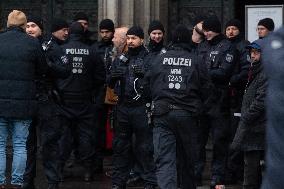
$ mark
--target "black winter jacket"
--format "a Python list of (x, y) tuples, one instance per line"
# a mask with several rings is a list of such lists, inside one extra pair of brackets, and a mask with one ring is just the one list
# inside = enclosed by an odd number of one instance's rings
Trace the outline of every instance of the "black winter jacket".
[(163, 107), (158, 107), (165, 105), (174, 105), (186, 110), (190, 111), (192, 114), (197, 115), (201, 112), (203, 104), (208, 98), (210, 87), (209, 76), (206, 68), (204, 64), (200, 64), (200, 60), (196, 54), (191, 51), (191, 47), (187, 44), (180, 43), (174, 45), (164, 53), (160, 55), (156, 58), (154, 63), (150, 65), (149, 71), (147, 73), (145, 79), (145, 89), (149, 88), (151, 92), (151, 97), (154, 102), (154, 114), (159, 114), (158, 112), (163, 111)]
[(265, 100), (267, 85), (267, 79), (263, 70), (261, 62), (251, 67), (251, 73), (252, 71), (251, 79), (249, 78), (243, 99), (240, 123), (234, 138), (232, 145), (233, 148), (240, 148), (245, 151), (258, 150), (264, 150), (265, 132), (266, 119), (265, 110)]
[(98, 90), (105, 82), (105, 69), (97, 53), (96, 54), (90, 46), (84, 43), (79, 35), (71, 34), (69, 41), (65, 44), (61, 46), (71, 64), (72, 68), (71, 74), (65, 79), (58, 79), (56, 82), (57, 88), (62, 95), (70, 96), (74, 98), (84, 98), (84, 96), (92, 96), (96, 90)]
[[(141, 94), (143, 94), (143, 80), (144, 74), (143, 74), (139, 76), (135, 74), (134, 67), (139, 67), (141, 68), (143, 72), (145, 72), (145, 68), (147, 61), (148, 63), (147, 57), (148, 53), (147, 49), (143, 46), (140, 46), (133, 49), (129, 48), (127, 53), (123, 56), (128, 60), (124, 61), (119, 57), (115, 59), (112, 65), (112, 73), (111, 75), (118, 70), (123, 70), (123, 77), (119, 78), (119, 83), (117, 79), (115, 82), (111, 81), (112, 79), (109, 80), (109, 84), (112, 89), (115, 86), (116, 95), (117, 93), (119, 97), (119, 103), (123, 103), (127, 102), (132, 103), (144, 103), (145, 99), (145, 96)], [(139, 94), (142, 96), (138, 100), (134, 100), (134, 98)]]
[(22, 119), (31, 119), (35, 114), (37, 109), (36, 92), (37, 94), (36, 85), (36, 80), (46, 72), (46, 65), (44, 56), (39, 43), (37, 39), (27, 35), (23, 29), (19, 27), (11, 27), (5, 32), (0, 34), (0, 72), (1, 70), (0, 79), (0, 117)]
[(205, 41), (203, 45), (205, 50), (207, 46), (207, 50), (206, 54), (202, 53), (205, 60), (204, 60), (208, 70), (211, 80), (214, 85), (212, 92), (212, 102), (214, 102), (211, 107), (212, 107), (208, 112), (209, 115), (213, 117), (223, 115), (229, 115), (230, 111), (229, 85), (230, 79), (232, 75), (235, 66), (236, 52), (235, 48), (221, 33), (209, 41)]

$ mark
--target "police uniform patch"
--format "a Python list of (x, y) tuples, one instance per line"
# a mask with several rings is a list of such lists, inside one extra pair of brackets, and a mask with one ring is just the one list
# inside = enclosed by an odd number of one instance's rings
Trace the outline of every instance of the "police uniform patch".
[(226, 61), (230, 63), (233, 61), (233, 55), (229, 54), (226, 54)]
[(278, 49), (282, 47), (282, 42), (278, 40), (273, 40), (271, 43), (271, 47), (274, 49)]
[(162, 48), (160, 52), (160, 55), (164, 54), (168, 51), (164, 48)]
[(61, 56), (61, 60), (63, 64), (67, 64), (68, 63), (68, 59), (67, 56)]

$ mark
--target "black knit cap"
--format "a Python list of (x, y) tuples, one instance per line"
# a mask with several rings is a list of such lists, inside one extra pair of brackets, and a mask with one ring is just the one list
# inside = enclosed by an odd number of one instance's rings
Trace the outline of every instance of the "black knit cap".
[(216, 32), (217, 33), (221, 33), (221, 24), (219, 20), (215, 15), (214, 17), (210, 17), (204, 20), (203, 24), (202, 28), (203, 26), (203, 30)]
[(187, 29), (187, 27), (181, 24), (177, 25), (172, 34), (172, 42), (175, 43), (190, 43), (191, 41), (191, 37), (189, 29)]
[(84, 20), (86, 20), (88, 23), (89, 20), (87, 15), (83, 12), (78, 12), (74, 17), (73, 21)]
[(152, 21), (149, 25), (148, 32), (149, 36), (151, 32), (155, 30), (161, 30), (164, 34), (165, 32), (164, 27), (162, 23), (160, 21), (156, 20)]
[(39, 16), (31, 15), (29, 17), (28, 15), (27, 22), (32, 22), (36, 24), (42, 31), (43, 29), (43, 21)]
[(238, 28), (241, 33), (242, 29), (242, 25), (240, 21), (241, 20), (236, 19), (232, 19), (228, 21), (225, 26), (226, 28), (230, 26), (234, 26)]
[(84, 35), (84, 29), (82, 25), (81, 24), (81, 23), (74, 21), (76, 22), (73, 22), (70, 26), (70, 34), (73, 34)]
[(193, 26), (194, 26), (203, 21), (207, 18), (206, 16), (202, 15), (197, 15), (193, 20), (193, 24), (192, 22)]
[(139, 26), (135, 26), (131, 27), (127, 32), (126, 35), (133, 35), (137, 36), (142, 39), (144, 39), (144, 34), (143, 29)]
[(261, 19), (258, 23), (258, 26), (261, 25), (268, 29), (270, 31), (274, 31), (275, 25), (274, 26), (274, 21), (270, 18), (263, 18), (265, 19)]
[(99, 29), (101, 30), (104, 29), (114, 32), (114, 24), (112, 20), (110, 19), (105, 19), (101, 21), (99, 25)]
[(64, 28), (69, 28), (69, 25), (68, 24), (64, 19), (60, 18), (54, 18), (52, 22), (51, 28), (51, 32), (55, 32)]

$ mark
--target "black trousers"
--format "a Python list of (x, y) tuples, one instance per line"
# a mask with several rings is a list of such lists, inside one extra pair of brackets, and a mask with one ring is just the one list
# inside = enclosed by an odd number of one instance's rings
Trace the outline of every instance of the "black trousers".
[(59, 142), (64, 132), (62, 125), (62, 120), (59, 111), (59, 106), (52, 102), (47, 102), (40, 105), (39, 116), (41, 136), (42, 155), (42, 159), (44, 171), (48, 181), (48, 184), (55, 184), (60, 182), (60, 165), (59, 146)]
[(261, 184), (262, 180), (261, 170), (260, 161), (262, 159), (263, 155), (263, 151), (248, 151), (244, 152), (244, 176), (243, 189), (260, 189)]
[(41, 128), (42, 146), (43, 150), (42, 153), (44, 170), (49, 184), (57, 183), (61, 180), (62, 159), (60, 151), (64, 151), (63, 155), (72, 151), (72, 143), (67, 142), (73, 140), (68, 138), (63, 143), (63, 145), (61, 140), (65, 133), (70, 131), (69, 125), (77, 125), (78, 142), (79, 140), (78, 148), (80, 159), (85, 167), (87, 169), (91, 168), (91, 163), (94, 157), (95, 152), (93, 147), (94, 141), (94, 131), (93, 127), (94, 123), (94, 109), (91, 103), (81, 103), (68, 103), (68, 105), (62, 106), (52, 103), (47, 104), (44, 106), (42, 106), (42, 115), (40, 119), (41, 121)]
[[(226, 177), (230, 180), (236, 180), (236, 181), (242, 178), (243, 174), (243, 169), (244, 163), (243, 159), (244, 159), (243, 155), (243, 151), (239, 150), (231, 150), (229, 149), (228, 155), (227, 168), (226, 173)], [(234, 108), (231, 108), (231, 112), (230, 129), (230, 144), (233, 140), (239, 123), (240, 117), (234, 116), (234, 113), (239, 112), (240, 112), (240, 108), (238, 107)]]
[(99, 105), (95, 105), (95, 117), (98, 119), (95, 119), (94, 127), (95, 129), (95, 143), (96, 155), (94, 158), (94, 163), (95, 169), (101, 169), (103, 165), (104, 154), (106, 143), (106, 126), (108, 115), (108, 110), (109, 106), (105, 104), (101, 104)]
[(34, 118), (29, 129), (29, 135), (27, 141), (27, 158), (26, 167), (24, 175), (24, 182), (27, 183), (31, 183), (33, 182), (35, 177), (36, 177), (36, 168), (37, 150), (37, 136), (36, 129), (38, 124), (38, 120), (35, 118)]
[(178, 188), (178, 183), (180, 184), (180, 188), (185, 189), (196, 189), (194, 178), (194, 169), (192, 153), (192, 128), (196, 127), (198, 120), (197, 118), (192, 116), (190, 112), (183, 110), (173, 110), (168, 113), (164, 115), (160, 116), (154, 116), (154, 128), (153, 133), (154, 151), (154, 155), (155, 163), (157, 168), (156, 173), (159, 187), (162, 189), (174, 189)]
[[(118, 123), (114, 129), (113, 152), (113, 161), (114, 171), (112, 179), (113, 184), (121, 186), (125, 186), (127, 180), (131, 169), (133, 164), (133, 156), (136, 155), (136, 159), (141, 167), (141, 176), (145, 183), (146, 184), (151, 184), (156, 185), (155, 167), (153, 157), (153, 141), (152, 128), (147, 124), (146, 109), (144, 104), (140, 105), (136, 105), (120, 104), (117, 108), (117, 117)], [(136, 153), (134, 154), (132, 149), (133, 139), (132, 135), (135, 135), (135, 141), (134, 146)]]
[(225, 178), (226, 163), (227, 161), (229, 144), (230, 142), (230, 117), (226, 115), (221, 115), (217, 117), (205, 116), (203, 116), (200, 120), (201, 127), (202, 131), (200, 132), (200, 136), (197, 137), (201, 144), (200, 149), (200, 153), (201, 155), (199, 156), (200, 160), (197, 160), (199, 164), (198, 174), (202, 174), (205, 162), (205, 157), (204, 157), (206, 153), (205, 148), (208, 139), (209, 133), (210, 132), (211, 132), (213, 147), (213, 156), (211, 164), (212, 179), (217, 180), (223, 182)]
[(79, 159), (82, 163), (85, 168), (91, 170), (92, 168), (92, 164), (95, 154), (94, 142), (95, 136), (94, 122), (95, 123), (94, 105), (88, 102), (84, 103), (70, 102), (63, 107), (63, 113), (61, 117), (61, 122), (64, 132), (61, 138), (59, 143), (60, 153), (60, 157), (61, 165), (64, 165), (65, 162), (69, 157), (73, 149), (75, 148), (78, 154), (77, 154)]

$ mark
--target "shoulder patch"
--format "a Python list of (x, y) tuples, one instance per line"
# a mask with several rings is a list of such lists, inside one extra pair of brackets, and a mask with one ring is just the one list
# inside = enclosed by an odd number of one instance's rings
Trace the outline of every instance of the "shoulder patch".
[(62, 56), (60, 57), (63, 64), (67, 64), (68, 63), (68, 59), (67, 56), (63, 55), (65, 56)]
[(164, 54), (168, 51), (164, 48), (162, 48), (160, 52), (160, 55)]
[(226, 61), (230, 63), (232, 62), (234, 57), (232, 57), (234, 56), (228, 53), (226, 55)]

